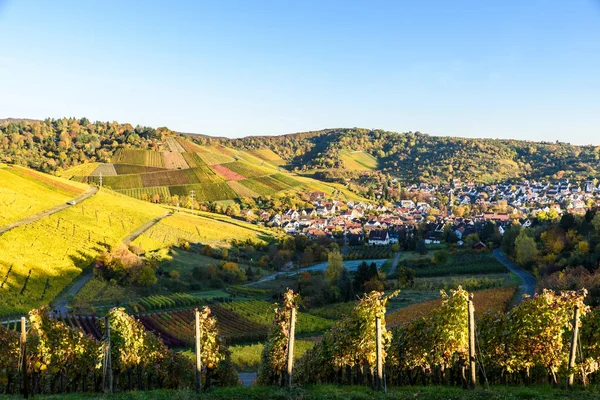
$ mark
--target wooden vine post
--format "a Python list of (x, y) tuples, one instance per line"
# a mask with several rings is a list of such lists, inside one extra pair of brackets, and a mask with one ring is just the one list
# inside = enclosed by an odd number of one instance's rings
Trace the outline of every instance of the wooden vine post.
[(288, 339), (287, 364), (288, 386), (290, 389), (292, 386), (292, 376), (294, 356), (295, 335), (296, 313), (296, 307), (292, 307), (290, 311), (291, 314), (290, 319), (289, 334)]
[(476, 358), (475, 335), (475, 329), (474, 308), (473, 304), (472, 295), (470, 295), (468, 301), (468, 319), (469, 341), (469, 356), (470, 378), (470, 387), (473, 388), (475, 387), (477, 382), (476, 365)]
[(195, 310), (195, 351), (196, 361), (195, 382), (195, 386), (197, 394), (201, 391), (201, 371), (202, 367), (201, 354), (201, 334), (202, 334), (200, 326), (200, 312), (197, 307)]
[(573, 328), (572, 337), (570, 351), (568, 367), (569, 372), (567, 385), (569, 389), (572, 389), (574, 382), (574, 374), (573, 370), (575, 366), (577, 345), (578, 337), (580, 310), (578, 306), (575, 306), (574, 309), (573, 324), (572, 322)]
[(382, 332), (381, 319), (378, 315), (376, 318), (376, 390), (384, 390), (383, 379), (383, 357), (382, 336)]
[(110, 327), (110, 319), (108, 315), (105, 318), (105, 331), (104, 366), (103, 389), (105, 393), (113, 393), (113, 379), (111, 357), (111, 350)]
[(21, 316), (21, 334), (20, 338), (21, 350), (21, 366), (20, 364), (22, 375), (22, 393), (26, 400), (29, 396), (28, 386), (27, 365), (26, 337), (26, 318)]

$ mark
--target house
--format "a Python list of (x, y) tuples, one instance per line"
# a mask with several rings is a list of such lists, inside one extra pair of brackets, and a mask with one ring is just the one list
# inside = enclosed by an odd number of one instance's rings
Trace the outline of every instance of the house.
[(370, 231), (368, 240), (369, 246), (389, 245), (390, 242), (389, 233), (387, 230), (374, 230)]

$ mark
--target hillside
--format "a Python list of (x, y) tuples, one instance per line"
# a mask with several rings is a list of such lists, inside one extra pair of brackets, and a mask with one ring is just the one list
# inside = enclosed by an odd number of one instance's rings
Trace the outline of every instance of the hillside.
[[(215, 244), (222, 244), (233, 239), (270, 240), (270, 231), (239, 221), (206, 213), (201, 216), (176, 214), (163, 219), (153, 227), (149, 224), (166, 214), (169, 210), (154, 204), (137, 200), (107, 189), (91, 190), (84, 184), (59, 178), (25, 168), (12, 166), (0, 166), (0, 201), (2, 208), (0, 219), (0, 314), (27, 312), (31, 309), (50, 302), (76, 277), (94, 262), (97, 255), (128, 240), (131, 234), (150, 227), (133, 241), (149, 250), (171, 246), (181, 240)], [(88, 198), (70, 206), (65, 203), (85, 192)], [(13, 228), (9, 230), (2, 229), (9, 225)], [(65, 206), (55, 210), (61, 204)]]
[(286, 191), (304, 191), (296, 176), (287, 171), (308, 172), (321, 171), (330, 177), (353, 177), (363, 173), (382, 172), (405, 182), (446, 182), (451, 178), (484, 182), (523, 178), (563, 178), (580, 179), (599, 173), (600, 146), (577, 146), (564, 143), (533, 142), (516, 140), (476, 139), (431, 136), (417, 132), (400, 133), (356, 128), (342, 128), (274, 136), (248, 137), (240, 139), (214, 138), (202, 135), (180, 134), (163, 127), (157, 129), (116, 123), (91, 122), (86, 119), (62, 119), (56, 120), (7, 120), (0, 123), (0, 162), (12, 163), (95, 183), (102, 172), (105, 185), (140, 198), (145, 195), (185, 195), (196, 189), (200, 200), (213, 201), (271, 195)]
[(269, 149), (288, 162), (291, 167), (302, 170), (311, 169), (339, 169), (345, 172), (378, 169), (405, 182), (429, 182), (433, 183), (448, 182), (452, 177), (479, 182), (491, 182), (514, 178), (585, 178), (600, 172), (600, 146), (578, 146), (562, 143), (535, 142), (518, 140), (476, 139), (453, 137), (440, 137), (419, 133), (398, 133), (379, 130), (370, 130), (357, 128), (349, 129), (340, 128), (270, 137), (251, 137), (226, 141), (236, 147), (254, 150)]

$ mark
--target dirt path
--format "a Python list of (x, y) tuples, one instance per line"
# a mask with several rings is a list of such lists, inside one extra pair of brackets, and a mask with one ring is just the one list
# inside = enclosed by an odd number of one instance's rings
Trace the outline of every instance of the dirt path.
[[(82, 288), (93, 276), (93, 271), (90, 271), (75, 278), (76, 282), (72, 285), (66, 293), (59, 295), (60, 299), (54, 308), (54, 312), (58, 314), (66, 314), (69, 310), (68, 306), (69, 298), (75, 296)], [(129, 244), (134, 240), (163, 219), (172, 214), (170, 212), (166, 214), (149, 221), (132, 232), (126, 237), (122, 241), (123, 244)]]
[[(57, 205), (51, 208), (31, 216), (25, 218), (7, 225), (0, 227), (0, 235), (15, 228), (35, 222), (41, 219), (66, 209), (73, 206), (66, 203)], [(82, 194), (76, 197), (69, 201), (74, 201), (78, 203), (87, 199), (93, 196), (98, 192), (98, 188), (94, 186), (91, 186)]]
[(389, 272), (388, 273), (389, 276), (393, 275), (395, 272), (399, 263), (402, 251), (400, 250), (395, 256), (391, 267)]
[[(522, 283), (520, 287), (523, 293), (521, 294), (526, 294), (532, 296), (535, 294), (536, 280), (534, 276), (530, 273), (524, 270), (507, 258), (505, 254), (499, 249), (495, 249), (493, 252), (494, 257), (501, 263), (506, 266), (509, 270), (515, 274), (521, 279)], [(522, 301), (523, 297), (521, 296), (519, 300), (519, 304)]]
[(153, 226), (155, 225), (163, 219), (173, 214), (169, 212), (161, 216), (149, 221), (132, 232), (125, 238), (123, 239), (122, 244), (129, 244)]

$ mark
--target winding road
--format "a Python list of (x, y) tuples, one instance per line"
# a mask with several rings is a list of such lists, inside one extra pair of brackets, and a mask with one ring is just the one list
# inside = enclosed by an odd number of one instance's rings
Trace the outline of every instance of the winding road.
[[(501, 263), (506, 266), (509, 270), (515, 274), (521, 279), (522, 283), (520, 287), (522, 290), (522, 295), (525, 294), (532, 296), (535, 294), (536, 280), (534, 276), (530, 273), (524, 270), (507, 258), (501, 249), (495, 249), (493, 252), (494, 257)], [(519, 303), (523, 300), (523, 296), (520, 296)]]
[(85, 192), (78, 196), (68, 201), (33, 215), (14, 222), (10, 224), (0, 227), (0, 235), (15, 228), (32, 223), (66, 209), (73, 206), (73, 205), (67, 203), (73, 202), (78, 203), (91, 197), (98, 192), (98, 187), (91, 186)]

